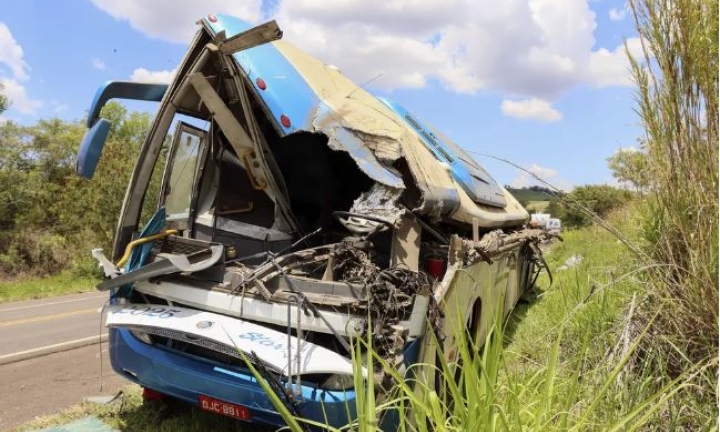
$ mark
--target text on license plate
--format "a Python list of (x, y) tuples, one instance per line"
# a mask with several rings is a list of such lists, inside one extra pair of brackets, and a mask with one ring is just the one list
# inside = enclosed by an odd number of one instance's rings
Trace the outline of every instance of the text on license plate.
[(204, 410), (231, 417), (247, 421), (249, 421), (251, 417), (250, 413), (247, 407), (227, 402), (203, 395), (199, 395), (199, 401), (200, 407)]

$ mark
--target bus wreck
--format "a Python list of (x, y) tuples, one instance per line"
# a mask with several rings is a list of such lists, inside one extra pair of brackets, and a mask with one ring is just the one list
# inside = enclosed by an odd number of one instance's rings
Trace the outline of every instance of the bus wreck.
[[(415, 363), (435, 363), (435, 340), (442, 340), (446, 362), (455, 362), (455, 327), (467, 328), (477, 341), (483, 341), (488, 323), (510, 312), (521, 295), (532, 287), (541, 259), (537, 246), (545, 231), (525, 228), (528, 215), (524, 208), (460, 147), (396, 103), (374, 97), (332, 68), (284, 42), (274, 21), (255, 28), (233, 17), (209, 15), (200, 21), (201, 27), (170, 85), (111, 82), (100, 88), (89, 112), (88, 127), (78, 158), (78, 174), (91, 179), (109, 129), (109, 122), (99, 116), (102, 106), (112, 98), (158, 101), (159, 110), (137, 160), (122, 207), (111, 257), (93, 250), (107, 277), (97, 287), (111, 295), (105, 324), (110, 328), (110, 355), (114, 370), (156, 395), (167, 395), (240, 420), (277, 425), (285, 424), (245, 362), (249, 361), (297, 415), (338, 426), (354, 420), (353, 340), (368, 339), (388, 364), (402, 370)], [(364, 378), (389, 386), (381, 371), (363, 369)], [(162, 177), (159, 196), (150, 193), (153, 173)], [(154, 209), (152, 217), (141, 221), (143, 207)]]

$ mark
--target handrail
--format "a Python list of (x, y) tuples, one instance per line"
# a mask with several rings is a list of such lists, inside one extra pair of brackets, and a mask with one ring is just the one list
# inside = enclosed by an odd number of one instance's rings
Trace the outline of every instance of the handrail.
[(177, 230), (171, 229), (160, 233), (140, 238), (130, 242), (126, 247), (124, 255), (120, 259), (115, 266), (119, 269), (123, 267), (126, 262), (130, 259), (130, 256), (134, 247), (145, 243), (169, 236), (170, 235), (175, 235), (180, 232)]

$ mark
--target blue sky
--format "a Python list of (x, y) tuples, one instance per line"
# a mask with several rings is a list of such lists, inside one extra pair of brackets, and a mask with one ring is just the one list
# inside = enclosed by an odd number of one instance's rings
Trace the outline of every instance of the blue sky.
[[(41, 118), (58, 117), (69, 120), (83, 118), (97, 86), (110, 79), (168, 80), (182, 57), (200, 15), (224, 11), (258, 23), (269, 17), (277, 18), (288, 40), (342, 70), (359, 84), (377, 76), (368, 89), (401, 103), (470, 150), (511, 160), (564, 189), (580, 184), (613, 182), (604, 160), (619, 148), (632, 147), (641, 133), (634, 109), (633, 93), (622, 43), (628, 37), (633, 53), (638, 49), (632, 20), (623, 0), (395, 0), (295, 1), (228, 0), (18, 0), (5, 2), (0, 16), (0, 79), (13, 103), (3, 118), (30, 125)], [(521, 186), (535, 183), (528, 176), (503, 163), (477, 156), (499, 182)]]

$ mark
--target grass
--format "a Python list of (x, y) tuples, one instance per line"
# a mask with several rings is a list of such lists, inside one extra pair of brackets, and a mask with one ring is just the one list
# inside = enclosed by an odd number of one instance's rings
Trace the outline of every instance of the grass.
[(645, 137), (649, 168), (653, 180), (649, 197), (644, 234), (648, 244), (648, 256), (666, 266), (653, 274), (660, 296), (673, 300), (666, 305), (673, 318), (683, 317), (683, 321), (664, 320), (670, 331), (687, 340), (688, 348), (704, 351), (711, 347), (710, 354), (716, 356), (718, 284), (718, 120), (718, 2), (706, 0), (678, 0), (671, 9), (659, 0), (631, 1), (641, 35), (647, 40), (644, 62), (634, 62), (634, 76), (639, 85), (637, 97), (646, 131)]
[(34, 279), (22, 279), (6, 281), (0, 281), (0, 303), (41, 298), (65, 294), (86, 292), (93, 291), (97, 283), (96, 279), (89, 277), (79, 277), (68, 272), (46, 278)]
[(641, 140), (646, 157), (649, 182), (642, 229), (647, 261), (656, 264), (646, 274), (652, 288), (647, 306), (640, 309), (646, 322), (654, 316), (654, 324), (643, 349), (656, 358), (655, 373), (665, 381), (682, 374), (699, 363), (711, 364), (708, 372), (699, 378), (693, 391), (686, 392), (685, 399), (693, 402), (695, 411), (717, 414), (718, 338), (718, 158), (718, 2), (714, 0), (633, 0), (629, 2), (639, 34), (644, 41), (640, 58), (631, 59), (639, 112), (646, 134)]

